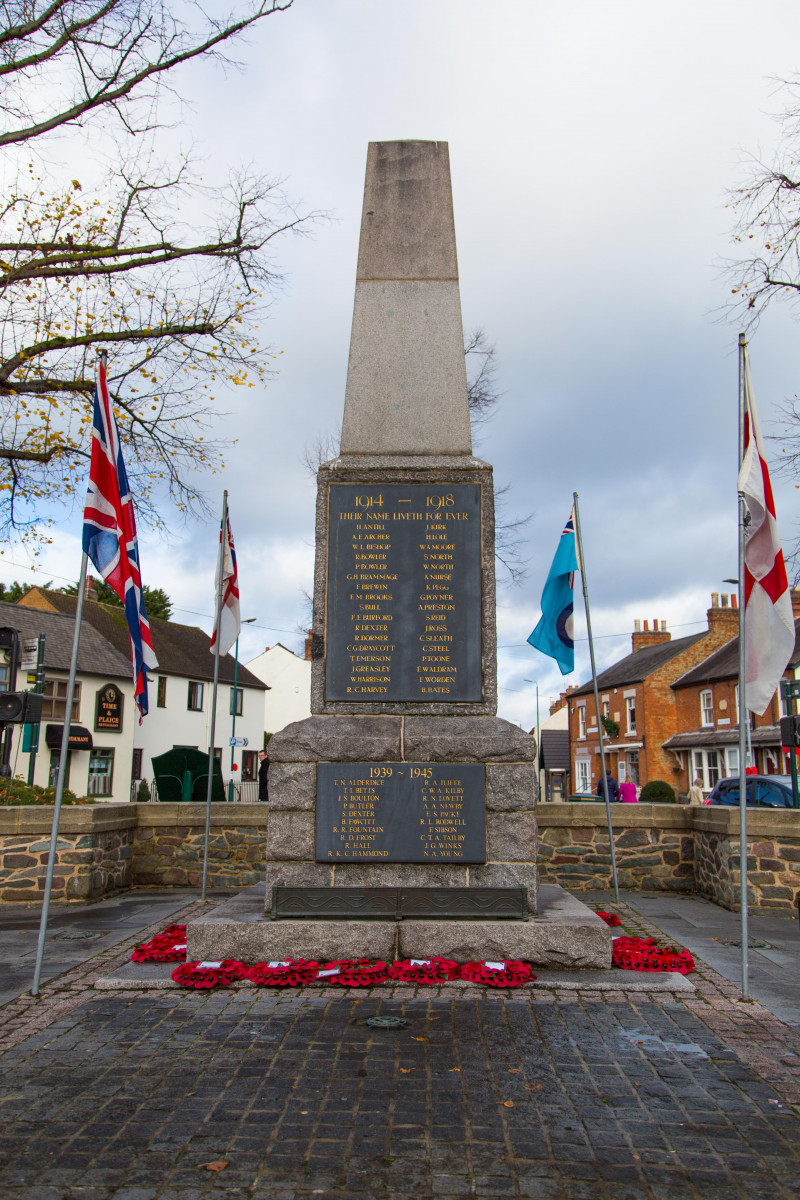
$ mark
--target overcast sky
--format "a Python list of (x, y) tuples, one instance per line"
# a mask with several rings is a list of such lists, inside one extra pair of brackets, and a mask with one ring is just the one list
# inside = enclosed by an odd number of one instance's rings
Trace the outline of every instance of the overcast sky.
[[(301, 206), (331, 213), (310, 239), (286, 240), (279, 253), (286, 279), (262, 336), (281, 353), (279, 375), (264, 392), (233, 392), (220, 433), (240, 439), (207, 487), (216, 508), (227, 486), (239, 559), (243, 616), (258, 619), (241, 637), (244, 661), (279, 640), (299, 650), (304, 591), (312, 586), (315, 488), (300, 459), (312, 435), (335, 428), (342, 414), (367, 142), (405, 137), (449, 141), (465, 327), (481, 326), (497, 347), (502, 401), (475, 446), (509, 490), (510, 514), (534, 513), (527, 536), (528, 580), (498, 593), (500, 715), (529, 727), (535, 720), (535, 680), (543, 707), (564, 685), (587, 679), (588, 649), (578, 641), (575, 676), (562, 678), (555, 664), (524, 644), (539, 615), (541, 588), (576, 489), (580, 496), (598, 666), (627, 653), (634, 618), (667, 620), (676, 637), (703, 628), (711, 591), (730, 590), (720, 581), (736, 574), (737, 326), (719, 315), (729, 293), (720, 262), (733, 251), (727, 191), (745, 179), (749, 154), (770, 158), (780, 133), (772, 117), (783, 105), (774, 79), (800, 70), (800, 7), (795, 0), (685, 0), (666, 5), (530, 0), (297, 0), (289, 12), (268, 18), (237, 53), (245, 69), (225, 74), (210, 63), (192, 64), (179, 81), (192, 106), (171, 138), (202, 153), (208, 182), (242, 161), (280, 177)], [(216, 531), (210, 522), (175, 527), (169, 542), (141, 531), (143, 578), (173, 596), (176, 620), (210, 627)], [(762, 422), (768, 428), (779, 404), (800, 390), (798, 327), (777, 307), (751, 338), (751, 363)], [(7, 550), (0, 560), (0, 579), (75, 579), (79, 566), (79, 521), (59, 526), (31, 575), (23, 549)], [(777, 485), (778, 518), (786, 541), (800, 533), (798, 493), (786, 479)]]

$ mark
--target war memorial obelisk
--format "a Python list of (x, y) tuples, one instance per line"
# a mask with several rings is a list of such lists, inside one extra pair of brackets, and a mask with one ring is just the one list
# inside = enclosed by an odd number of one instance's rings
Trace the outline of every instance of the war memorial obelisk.
[(266, 849), (266, 912), (258, 915), (245, 894), (189, 926), (189, 957), (218, 958), (452, 957), (459, 960), (517, 958), (542, 963), (609, 966), (610, 934), (598, 917), (558, 888), (537, 889), (536, 740), (497, 715), (493, 484), (491, 466), (472, 455), (448, 147), (444, 142), (402, 141), (369, 144), (340, 455), (318, 469), (312, 665), (312, 717), (277, 732), (270, 741), (270, 803)]

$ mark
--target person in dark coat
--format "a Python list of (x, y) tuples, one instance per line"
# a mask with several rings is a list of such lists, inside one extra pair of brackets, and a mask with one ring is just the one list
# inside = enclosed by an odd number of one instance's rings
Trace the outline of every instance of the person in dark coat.
[(269, 801), (268, 786), (268, 772), (270, 764), (270, 760), (266, 750), (260, 750), (259, 755), (258, 782), (258, 793), (260, 801)]
[[(613, 803), (618, 800), (619, 790), (619, 786), (617, 781), (613, 776), (610, 770), (606, 770), (606, 776), (608, 787), (608, 794), (609, 802)], [(597, 795), (605, 800), (603, 781), (602, 775), (597, 788)]]

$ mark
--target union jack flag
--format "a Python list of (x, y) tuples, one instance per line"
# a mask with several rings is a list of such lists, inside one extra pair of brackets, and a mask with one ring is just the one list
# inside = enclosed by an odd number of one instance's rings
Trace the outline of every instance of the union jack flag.
[(112, 588), (123, 604), (130, 635), (135, 700), (142, 716), (148, 712), (147, 671), (158, 666), (143, 598), (134, 510), (120, 445), (118, 431), (108, 392), (105, 365), (99, 360), (94, 400), (93, 435), (89, 481), (83, 527), (83, 549), (101, 576)]

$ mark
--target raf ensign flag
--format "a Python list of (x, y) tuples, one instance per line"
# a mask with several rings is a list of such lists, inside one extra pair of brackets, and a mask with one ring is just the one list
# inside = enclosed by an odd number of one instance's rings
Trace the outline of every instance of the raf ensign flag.
[(93, 434), (89, 481), (83, 527), (83, 549), (98, 572), (119, 597), (123, 605), (130, 636), (135, 700), (142, 716), (148, 712), (147, 671), (158, 666), (143, 598), (134, 510), (121, 450), (117, 426), (108, 392), (105, 365), (98, 362), (94, 401)]
[(527, 640), (533, 646), (556, 660), (563, 675), (574, 671), (573, 606), (574, 573), (579, 569), (575, 535), (574, 508), (562, 533), (544, 588), (541, 601), (542, 617)]
[(745, 378), (744, 449), (738, 483), (751, 519), (745, 530), (744, 571), (745, 635), (745, 707), (761, 715), (770, 703), (794, 649), (795, 633), (792, 605), (785, 564), (777, 527), (774, 501), (754, 399), (748, 357), (744, 354)]
[[(219, 655), (227, 654), (238, 638), (241, 629), (237, 562), (229, 515), (226, 507), (224, 525), (220, 531), (220, 536), (223, 541), (222, 582), (222, 596), (218, 615), (219, 637)], [(216, 625), (210, 641), (210, 651), (214, 653), (217, 634)], [(219, 598), (220, 582), (218, 562), (217, 572), (215, 577), (216, 587), (215, 595)]]

